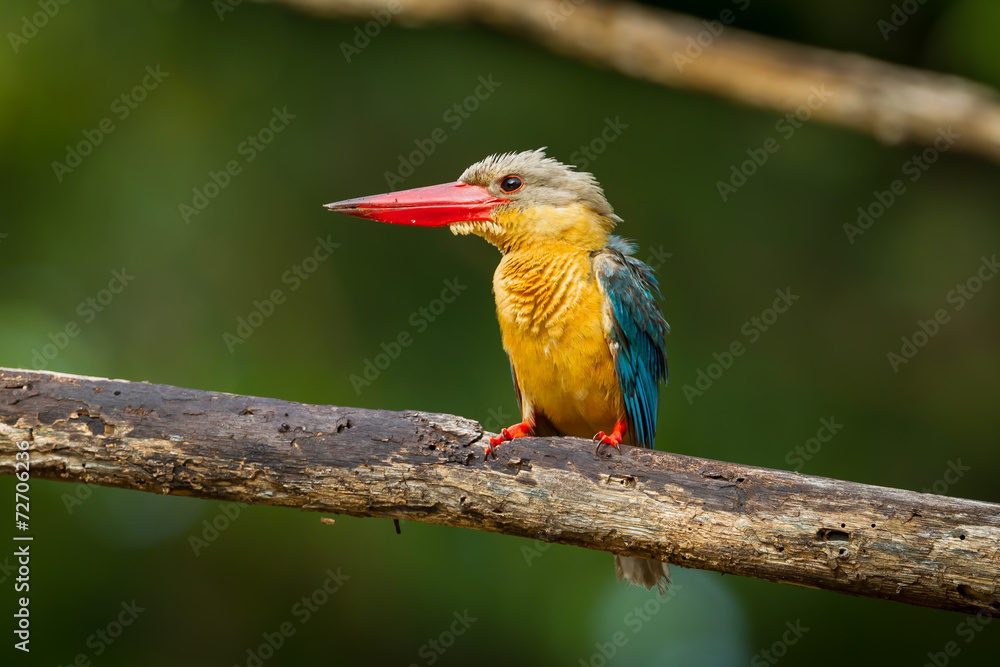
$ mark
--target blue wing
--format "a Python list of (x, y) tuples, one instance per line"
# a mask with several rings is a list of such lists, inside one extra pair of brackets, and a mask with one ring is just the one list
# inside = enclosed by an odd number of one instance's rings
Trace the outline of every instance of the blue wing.
[(629, 427), (639, 445), (650, 448), (654, 447), (659, 390), (659, 383), (667, 381), (667, 363), (664, 337), (670, 332), (659, 305), (661, 295), (658, 282), (651, 268), (632, 256), (636, 246), (621, 238), (611, 235), (607, 247), (594, 255), (594, 270), (602, 292), (608, 301), (613, 322), (608, 336), (626, 409)]

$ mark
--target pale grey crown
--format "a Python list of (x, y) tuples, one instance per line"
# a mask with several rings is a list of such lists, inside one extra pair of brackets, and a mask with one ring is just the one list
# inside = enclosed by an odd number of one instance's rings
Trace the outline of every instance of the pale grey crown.
[[(564, 206), (579, 202), (586, 204), (595, 212), (616, 222), (620, 220), (614, 213), (599, 184), (591, 173), (575, 171), (573, 167), (546, 156), (542, 148), (533, 151), (515, 152), (492, 155), (468, 167), (459, 179), (465, 183), (483, 186), (496, 196), (510, 199), (517, 205), (535, 205)], [(524, 185), (519, 191), (512, 193), (501, 192), (500, 182), (510, 174), (522, 178)]]

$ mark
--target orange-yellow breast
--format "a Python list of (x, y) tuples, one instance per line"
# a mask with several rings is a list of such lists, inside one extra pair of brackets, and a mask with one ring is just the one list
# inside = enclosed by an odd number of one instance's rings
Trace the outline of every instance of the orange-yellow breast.
[(529, 420), (539, 412), (561, 433), (588, 438), (602, 430), (610, 433), (617, 419), (625, 413), (607, 336), (609, 321), (603, 298), (592, 271), (589, 250), (554, 240), (537, 242), (505, 254), (494, 275), (494, 288), (504, 349), (511, 359), (521, 397), (522, 419)]

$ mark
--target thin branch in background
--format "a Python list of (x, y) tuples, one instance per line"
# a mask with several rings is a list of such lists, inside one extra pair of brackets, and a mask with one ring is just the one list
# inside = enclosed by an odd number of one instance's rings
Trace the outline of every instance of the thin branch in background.
[[(534, 41), (554, 51), (661, 85), (709, 93), (732, 101), (785, 114), (807, 106), (817, 89), (823, 92), (826, 101), (810, 111), (819, 120), (867, 134), (887, 143), (911, 142), (930, 145), (950, 127), (958, 136), (953, 148), (1000, 163), (1000, 95), (990, 87), (958, 77), (891, 64), (868, 57), (797, 44), (738, 29), (740, 11), (738, 2), (712, 22), (631, 2), (549, 0), (397, 0), (392, 20), (405, 24), (479, 23)], [(299, 10), (326, 17), (373, 20), (373, 12), (389, 13), (386, 0), (273, 0)]]

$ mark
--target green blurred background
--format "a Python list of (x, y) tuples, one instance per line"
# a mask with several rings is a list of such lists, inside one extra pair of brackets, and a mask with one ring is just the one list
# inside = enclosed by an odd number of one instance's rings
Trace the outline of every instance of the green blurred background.
[[(454, 180), (468, 164), (492, 152), (540, 147), (568, 163), (614, 119), (627, 126), (589, 163), (644, 257), (661, 252), (671, 383), (660, 398), (660, 450), (998, 502), (997, 395), (1000, 385), (1000, 280), (989, 282), (958, 312), (946, 295), (1000, 249), (998, 167), (951, 151), (913, 182), (901, 171), (919, 147), (882, 145), (868, 137), (808, 122), (787, 138), (775, 129), (780, 116), (634, 80), (560, 57), (524, 41), (478, 28), (385, 28), (347, 63), (340, 44), (355, 40), (355, 24), (311, 18), (276, 6), (243, 3), (220, 19), (210, 2), (75, 2), (67, 4), (25, 43), (0, 49), (0, 365), (156, 382), (317, 403), (450, 412), (481, 420), (495, 430), (516, 411), (489, 285), (499, 254), (480, 239), (368, 223), (325, 212), (322, 203), (387, 190), (386, 176), (438, 127), (448, 136), (397, 188)], [(676, 570), (676, 594), (662, 604), (615, 582), (610, 554), (478, 532), (407, 523), (398, 537), (389, 521), (342, 519), (327, 527), (313, 513), (249, 506), (227, 522), (224, 504), (49, 482), (34, 483), (31, 660), (5, 644), (4, 663), (69, 665), (82, 654), (96, 665), (255, 665), (251, 653), (286, 622), (296, 630), (263, 665), (417, 664), (716, 665), (774, 664), (923, 664), (954, 640), (961, 651), (951, 664), (991, 664), (1000, 649), (1000, 622), (970, 633), (962, 615), (697, 571)], [(891, 2), (753, 0), (736, 25), (780, 37), (952, 73), (1000, 86), (1000, 6), (992, 0), (929, 1), (885, 40), (876, 23), (892, 14)], [(781, 148), (725, 203), (715, 185), (770, 136)], [(896, 373), (886, 357), (941, 307), (952, 319)], [(852, 245), (842, 228), (900, 177), (907, 191)], [(276, 288), (288, 298), (245, 341), (228, 347), (222, 337)], [(356, 390), (349, 379), (404, 330), (415, 340), (369, 385)], [(687, 399), (683, 390), (737, 339), (747, 350), (703, 395)], [(179, 209), (233, 159), (241, 171), (188, 223)], [(106, 118), (115, 128), (60, 181), (52, 166)], [(751, 344), (743, 324), (770, 306), (779, 287), (801, 297)], [(338, 570), (349, 578), (305, 622), (292, 607)], [(340, 245), (295, 289), (282, 276), (316, 249), (319, 237)], [(491, 75), (500, 85), (457, 127), (443, 115)], [(422, 329), (410, 317), (438, 297), (447, 278), (468, 288)], [(275, 109), (294, 115), (250, 163), (239, 146), (269, 124)], [(124, 119), (115, 100), (143, 82), (147, 66), (168, 73)], [(0, 5), (4, 33), (20, 32), (37, 3), (9, 0)], [(95, 638), (132, 600), (144, 610), (111, 644)], [(794, 454), (831, 418), (844, 427), (807, 460)], [(115, 269), (135, 277), (97, 313), (79, 305), (102, 298)], [(0, 569), (5, 637), (14, 605), (9, 556)], [(731, 3), (689, 1), (663, 5), (712, 19)], [(81, 328), (51, 359), (40, 356), (70, 321)], [(205, 521), (228, 527), (195, 553), (191, 537), (204, 537)], [(608, 660), (609, 644), (620, 630), (628, 640)], [(11, 498), (13, 482), (2, 478), (0, 496)], [(629, 611), (646, 603), (644, 621)]]

